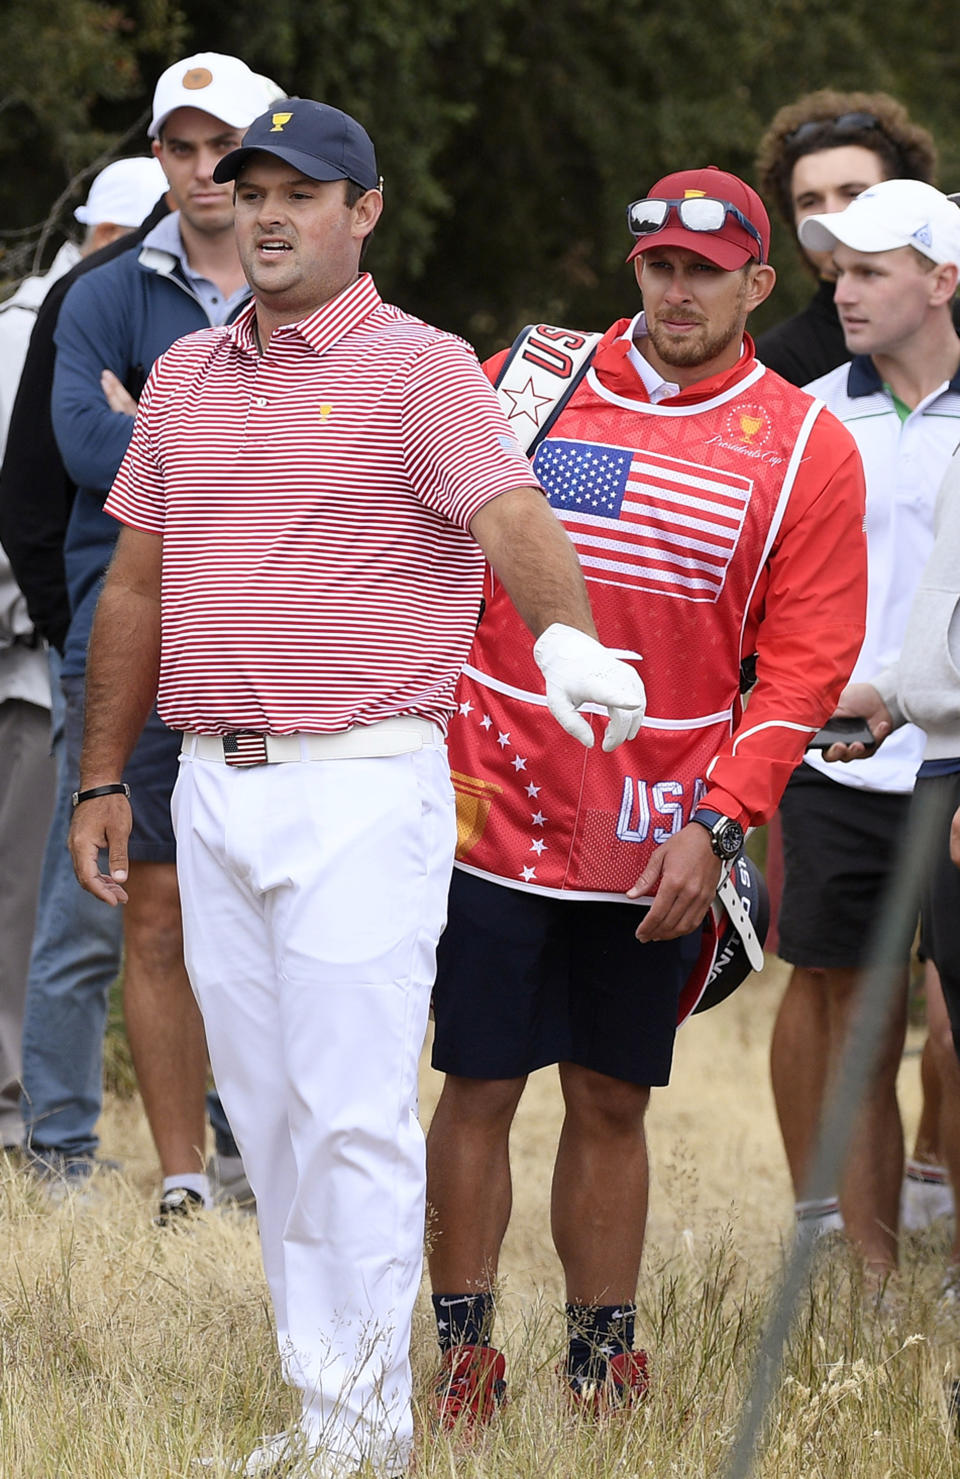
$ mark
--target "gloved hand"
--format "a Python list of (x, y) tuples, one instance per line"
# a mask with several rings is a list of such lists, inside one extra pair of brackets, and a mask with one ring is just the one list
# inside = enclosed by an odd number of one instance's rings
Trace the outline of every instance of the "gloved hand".
[(610, 752), (626, 739), (634, 738), (642, 723), (646, 706), (645, 686), (636, 672), (593, 638), (570, 626), (555, 622), (543, 632), (534, 645), (533, 655), (545, 679), (548, 706), (555, 719), (568, 733), (589, 748), (594, 744), (592, 728), (577, 711), (580, 704), (591, 703), (608, 709), (609, 718), (602, 746), (604, 751)]

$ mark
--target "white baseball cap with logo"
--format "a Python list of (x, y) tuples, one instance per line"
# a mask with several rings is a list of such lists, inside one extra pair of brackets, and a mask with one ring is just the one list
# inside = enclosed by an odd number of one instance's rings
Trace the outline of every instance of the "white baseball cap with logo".
[(255, 73), (237, 57), (205, 51), (174, 63), (161, 74), (154, 91), (152, 117), (147, 134), (154, 139), (171, 113), (182, 107), (192, 107), (204, 111), (233, 128), (247, 128), (272, 102), (287, 95), (271, 80)]
[(877, 253), (910, 246), (935, 263), (953, 263), (960, 266), (960, 207), (931, 185), (911, 178), (882, 181), (863, 191), (841, 212), (808, 216), (800, 225), (798, 235), (802, 245), (814, 251), (832, 251), (838, 242), (860, 252)]
[(85, 202), (74, 210), (74, 218), (84, 225), (91, 226), (109, 223), (132, 228), (139, 226), (168, 187), (166, 177), (158, 160), (151, 156), (118, 160), (106, 166), (93, 180)]

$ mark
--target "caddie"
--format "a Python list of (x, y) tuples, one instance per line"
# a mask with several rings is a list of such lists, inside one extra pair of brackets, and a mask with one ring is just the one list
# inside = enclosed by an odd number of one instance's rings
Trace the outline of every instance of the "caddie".
[[(428, 1139), (428, 1198), (433, 1213), (430, 1269), (443, 1362), (437, 1389), (437, 1416), (445, 1424), (489, 1419), (504, 1391), (505, 1359), (491, 1342), (498, 1256), (511, 1211), (509, 1129), (529, 1072), (557, 1062), (566, 1110), (553, 1181), (550, 1224), (565, 1278), (567, 1346), (563, 1367), (571, 1396), (602, 1407), (631, 1402), (647, 1390), (647, 1356), (634, 1346), (636, 1299), (649, 1184), (643, 1123), (651, 1086), (668, 1082), (681, 992), (700, 947), (701, 924), (743, 844), (744, 831), (769, 817), (808, 739), (831, 711), (863, 638), (865, 595), (862, 469), (852, 437), (820, 404), (757, 362), (745, 323), (774, 287), (769, 221), (757, 193), (736, 177), (714, 167), (673, 172), (627, 208), (643, 310), (618, 321), (600, 338), (586, 372), (569, 394), (584, 336), (542, 324), (523, 337), (504, 371), (504, 354), (490, 362), (513, 427), (538, 437), (532, 468), (577, 548), (602, 640), (612, 649), (641, 655), (649, 712), (637, 739), (612, 754), (581, 750), (544, 726), (542, 696), (509, 593), (493, 573), (486, 589), (486, 609), (459, 687), (449, 741), (461, 829), (447, 925), (438, 960), (434, 1065), (447, 1075)], [(745, 712), (741, 693), (757, 677)]]

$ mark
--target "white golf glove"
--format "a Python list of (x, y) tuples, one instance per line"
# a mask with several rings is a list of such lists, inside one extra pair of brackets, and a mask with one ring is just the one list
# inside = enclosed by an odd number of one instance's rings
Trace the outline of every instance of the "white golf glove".
[(585, 633), (564, 624), (554, 623), (543, 632), (534, 645), (533, 655), (545, 679), (548, 706), (556, 721), (573, 737), (589, 748), (594, 744), (592, 728), (577, 711), (580, 705), (589, 703), (608, 709), (609, 718), (602, 746), (608, 753), (625, 740), (634, 738), (642, 723), (646, 706), (644, 685), (635, 670)]

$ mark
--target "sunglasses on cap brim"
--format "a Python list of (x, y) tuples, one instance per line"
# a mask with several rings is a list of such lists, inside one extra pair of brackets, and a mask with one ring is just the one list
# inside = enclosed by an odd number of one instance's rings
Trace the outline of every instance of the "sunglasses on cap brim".
[(637, 238), (657, 232), (665, 226), (671, 211), (675, 211), (682, 227), (693, 232), (717, 233), (724, 227), (727, 216), (732, 217), (756, 241), (759, 262), (763, 264), (765, 260), (762, 239), (757, 229), (738, 208), (728, 202), (708, 196), (694, 196), (681, 199), (647, 198), (632, 202), (627, 208), (627, 225), (632, 235)]

